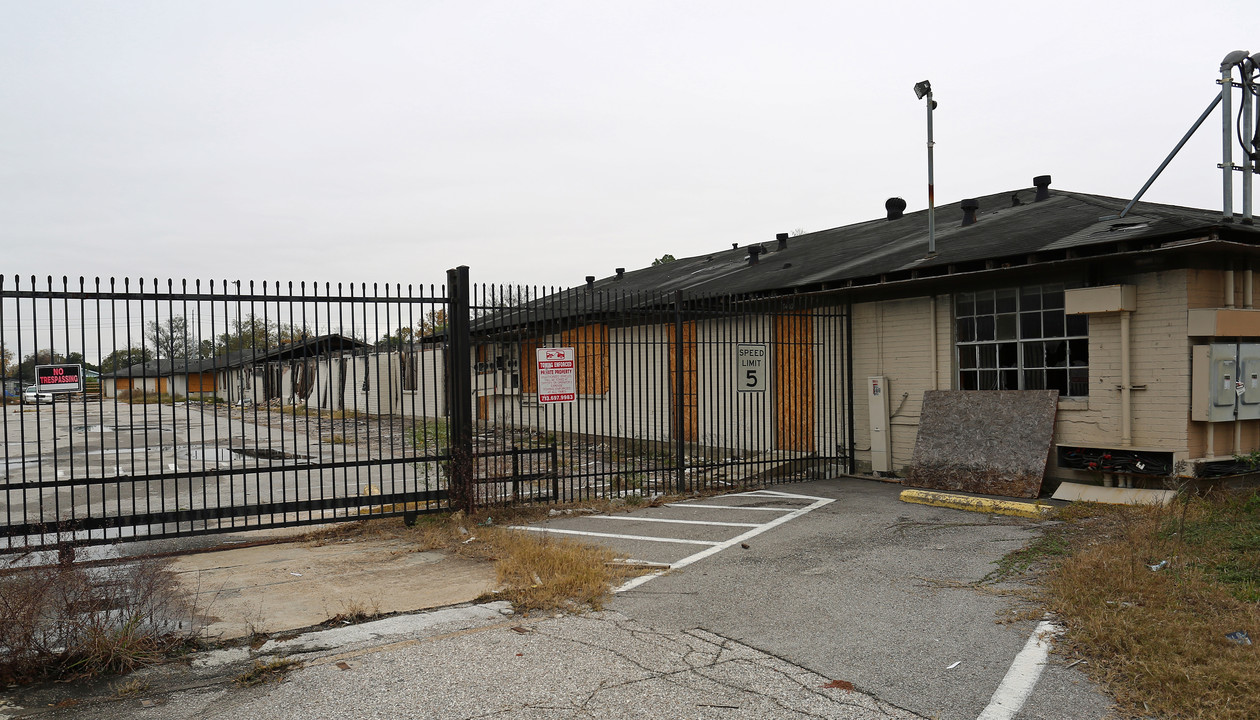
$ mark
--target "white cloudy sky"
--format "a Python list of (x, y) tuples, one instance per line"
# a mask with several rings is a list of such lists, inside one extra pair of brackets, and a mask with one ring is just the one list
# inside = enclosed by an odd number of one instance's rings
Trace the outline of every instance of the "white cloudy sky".
[[(68, 2), (55, 0), (0, 0), (0, 274), (439, 283), (450, 266), (469, 264), (474, 281), (571, 285), (670, 253), (683, 257), (800, 228), (817, 230), (881, 216), (885, 198), (901, 194), (913, 210), (926, 206), (925, 105), (914, 97), (913, 83), (930, 78), (936, 93), (936, 173), (938, 202), (1029, 186), (1033, 175), (1052, 174), (1055, 187), (1122, 197), (1133, 195), (1215, 94), (1220, 59), (1231, 49), (1260, 49), (1254, 2), (760, 2), (482, 2), (261, 0)], [(1151, 201), (1219, 208), (1220, 121), (1214, 117), (1147, 195)]]

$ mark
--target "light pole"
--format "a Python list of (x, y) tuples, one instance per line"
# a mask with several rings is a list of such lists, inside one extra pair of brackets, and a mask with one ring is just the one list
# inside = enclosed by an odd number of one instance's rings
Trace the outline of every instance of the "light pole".
[(929, 236), (928, 255), (935, 255), (934, 195), (933, 134), (933, 111), (936, 105), (933, 99), (931, 86), (928, 79), (915, 84), (914, 89), (918, 99), (926, 98), (927, 118), (927, 145), (928, 167), (928, 232)]

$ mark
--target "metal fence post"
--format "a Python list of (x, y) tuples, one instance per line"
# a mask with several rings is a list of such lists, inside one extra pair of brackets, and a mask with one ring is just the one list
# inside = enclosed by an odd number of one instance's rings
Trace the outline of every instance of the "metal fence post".
[(674, 370), (674, 432), (676, 464), (676, 491), (681, 493), (686, 491), (685, 465), (685, 429), (684, 408), (685, 404), (684, 391), (684, 365), (685, 361), (683, 335), (682, 292), (676, 290), (674, 298)]
[(472, 366), (470, 332), (470, 297), (467, 266), (460, 266), (447, 272), (448, 312), (447, 332), (449, 356), (446, 363), (449, 410), (450, 460), (448, 478), (451, 506), (469, 513), (474, 509), (473, 458)]

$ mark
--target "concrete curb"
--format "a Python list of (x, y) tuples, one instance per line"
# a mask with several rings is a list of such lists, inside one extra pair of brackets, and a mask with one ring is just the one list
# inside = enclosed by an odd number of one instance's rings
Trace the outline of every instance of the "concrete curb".
[(906, 489), (900, 495), (900, 501), (932, 506), (987, 513), (1038, 519), (1044, 518), (1046, 514), (1053, 510), (1053, 506), (1030, 502), (1010, 501), (915, 489)]

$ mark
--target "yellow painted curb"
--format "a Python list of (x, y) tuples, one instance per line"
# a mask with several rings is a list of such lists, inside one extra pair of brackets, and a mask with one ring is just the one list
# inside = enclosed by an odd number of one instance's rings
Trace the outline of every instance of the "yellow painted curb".
[(1029, 502), (998, 500), (925, 490), (907, 489), (900, 494), (900, 499), (905, 502), (955, 509), (1039, 519), (1043, 517), (1052, 510), (1052, 506)]

